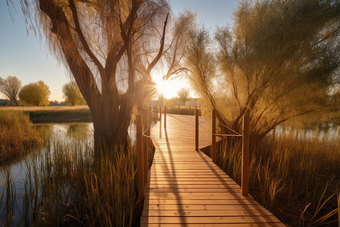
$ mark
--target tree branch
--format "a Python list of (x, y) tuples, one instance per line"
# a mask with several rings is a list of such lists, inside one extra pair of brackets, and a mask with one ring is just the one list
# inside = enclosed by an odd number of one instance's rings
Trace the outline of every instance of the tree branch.
[(95, 55), (94, 55), (89, 46), (84, 35), (80, 26), (79, 20), (78, 16), (77, 11), (74, 0), (69, 0), (69, 6), (72, 12), (73, 17), (76, 28), (76, 31), (79, 36), (81, 42), (86, 52), (96, 65), (97, 66), (99, 71), (102, 76), (106, 74), (102, 65)]
[(167, 27), (168, 18), (169, 14), (167, 14), (166, 19), (164, 23), (163, 34), (162, 36), (160, 49), (158, 54), (155, 58), (150, 64), (147, 69), (147, 74), (150, 74), (152, 69), (153, 69), (153, 68), (157, 63), (161, 57), (162, 56), (164, 47), (165, 39), (166, 25)]

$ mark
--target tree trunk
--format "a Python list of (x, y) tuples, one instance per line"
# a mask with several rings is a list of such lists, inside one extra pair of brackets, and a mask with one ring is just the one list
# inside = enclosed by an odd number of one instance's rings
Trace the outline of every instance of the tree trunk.
[(128, 146), (127, 142), (128, 132), (128, 128), (131, 122), (132, 106), (130, 105), (124, 105), (117, 109), (117, 105), (107, 104), (113, 101), (111, 97), (102, 96), (97, 102), (89, 106), (92, 114), (94, 130), (94, 139), (95, 157), (100, 157), (101, 152), (110, 152), (114, 150), (117, 146)]

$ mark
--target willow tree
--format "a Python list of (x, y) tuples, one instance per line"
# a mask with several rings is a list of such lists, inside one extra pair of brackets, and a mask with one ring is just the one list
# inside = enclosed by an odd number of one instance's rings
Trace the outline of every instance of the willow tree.
[(21, 87), (21, 81), (15, 76), (9, 76), (5, 79), (4, 79), (0, 77), (0, 92), (2, 93), (10, 100), (11, 104), (11, 105), (18, 106), (19, 104), (18, 99), (17, 99), (19, 91)]
[[(212, 41), (206, 35), (202, 38), (207, 40), (204, 49), (209, 56), (213, 55), (212, 47), (216, 53), (215, 57), (218, 67), (217, 75), (203, 78), (197, 73), (192, 73), (191, 77), (198, 78), (193, 81), (201, 83), (195, 87), (204, 87), (199, 89), (209, 107), (216, 107), (223, 121), (239, 131), (242, 115), (251, 115), (251, 127), (253, 138), (261, 140), (274, 126), (290, 119), (327, 108), (329, 101), (329, 91), (332, 86), (339, 82), (340, 47), (339, 43), (340, 27), (340, 2), (329, 0), (322, 1), (314, 0), (292, 0), (274, 1), (262, 0), (260, 1), (242, 1), (234, 12), (234, 27), (224, 27), (216, 29), (214, 46), (210, 45)], [(193, 39), (189, 50), (190, 56), (194, 56), (198, 40)], [(214, 93), (212, 89), (217, 89), (219, 93)], [(213, 48), (217, 47), (218, 51)]]
[(115, 146), (125, 144), (128, 133), (128, 128), (130, 124), (132, 109), (135, 104), (143, 102), (143, 94), (146, 83), (151, 77), (151, 72), (163, 55), (170, 8), (166, 0), (98, 0), (94, 1), (80, 0), (21, 0), (28, 27), (33, 27), (35, 31), (44, 35), (52, 53), (63, 65), (67, 67), (76, 82), (92, 113), (94, 128), (95, 147), (99, 148), (103, 145)]

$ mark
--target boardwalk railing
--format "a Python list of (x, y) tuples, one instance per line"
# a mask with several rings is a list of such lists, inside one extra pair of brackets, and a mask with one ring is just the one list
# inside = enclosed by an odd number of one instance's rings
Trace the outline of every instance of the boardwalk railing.
[[(144, 187), (148, 180), (148, 141), (150, 138), (150, 133), (151, 119), (160, 120), (161, 122), (162, 116), (162, 109), (154, 106), (153, 110), (149, 107), (144, 109), (138, 114), (136, 115), (137, 141), (137, 163), (138, 173), (137, 172), (138, 181), (139, 206), (140, 213), (142, 211), (144, 198), (145, 196)], [(164, 119), (166, 122), (166, 111), (165, 113)], [(163, 127), (166, 127), (165, 123)]]
[[(216, 126), (217, 124), (216, 110), (212, 108), (212, 119), (211, 117), (212, 124), (211, 133), (212, 137), (211, 156), (212, 161), (216, 164), (216, 136), (223, 137), (242, 137), (242, 162), (241, 185), (242, 195), (247, 196), (249, 191), (249, 148), (250, 132), (249, 128), (250, 118), (249, 116), (243, 116), (242, 130), (242, 134), (239, 133), (225, 125), (219, 122), (218, 123), (222, 126), (228, 129), (235, 134), (217, 134)], [(195, 108), (195, 150), (198, 151), (199, 149), (199, 108)]]
[[(139, 202), (139, 208), (142, 212), (144, 198), (145, 194), (144, 189), (145, 184), (148, 182), (148, 141), (150, 137), (150, 121), (152, 118), (161, 122), (162, 122), (162, 108), (155, 106), (154, 107), (152, 112), (151, 107), (140, 112), (140, 114), (136, 116), (137, 126), (137, 152), (138, 180)], [(249, 126), (250, 120), (249, 116), (243, 116), (242, 134), (237, 132), (225, 125), (219, 122), (217, 123), (227, 128), (236, 134), (217, 134), (216, 125), (217, 125), (216, 110), (212, 109), (212, 126), (211, 130), (212, 140), (212, 151), (211, 156), (213, 162), (216, 163), (216, 137), (242, 137), (242, 164), (241, 187), (242, 195), (246, 196), (248, 195), (249, 169), (249, 145), (250, 133)], [(199, 152), (199, 109), (195, 107), (195, 150)], [(164, 108), (164, 128), (166, 128), (166, 105)]]

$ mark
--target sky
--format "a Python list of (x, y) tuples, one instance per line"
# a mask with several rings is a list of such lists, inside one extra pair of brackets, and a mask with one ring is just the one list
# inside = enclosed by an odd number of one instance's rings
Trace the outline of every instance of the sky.
[[(62, 92), (62, 86), (70, 80), (69, 76), (63, 66), (59, 66), (54, 58), (49, 54), (43, 39), (40, 42), (33, 32), (34, 31), (27, 32), (23, 15), (21, 11), (20, 5), (18, 0), (14, 0), (15, 5), (15, 9), (11, 7), (10, 10), (12, 17), (11, 17), (5, 0), (0, 0), (0, 77), (5, 78), (9, 76), (16, 76), (21, 80), (23, 85), (41, 80), (49, 86), (51, 93), (49, 100), (63, 101)], [(237, 7), (238, 0), (170, 0), (173, 12), (176, 16), (181, 10), (190, 9), (197, 12), (197, 21), (203, 23), (205, 27), (210, 29), (211, 33), (216, 26), (222, 26), (233, 23), (231, 18), (233, 9)], [(174, 87), (171, 91), (167, 92), (166, 97), (176, 96), (177, 89), (188, 86), (185, 81), (174, 80), (169, 86)], [(0, 98), (5, 98), (1, 93)]]

